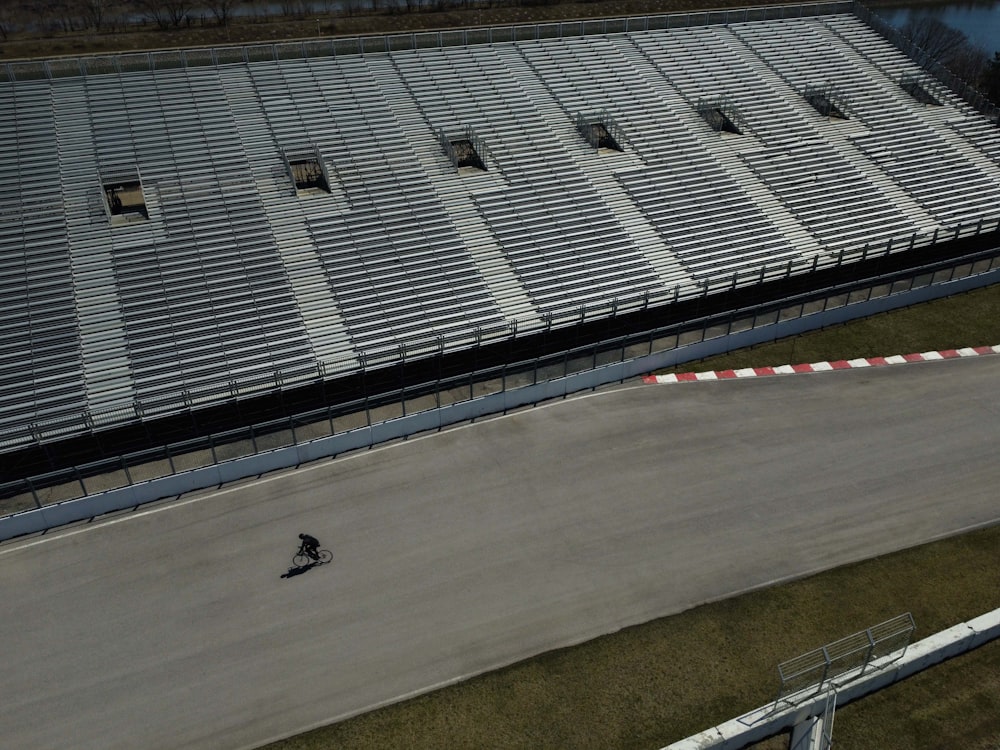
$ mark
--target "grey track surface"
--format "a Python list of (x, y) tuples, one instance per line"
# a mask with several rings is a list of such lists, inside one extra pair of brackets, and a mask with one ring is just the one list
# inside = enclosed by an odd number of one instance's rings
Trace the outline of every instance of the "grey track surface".
[[(894, 550), (997, 520), (1000, 356), (750, 380), (618, 388), (453, 430), (0, 547), (1, 747), (24, 748), (223, 750), (250, 747), (453, 680), (767, 583)], [(299, 531), (310, 531), (334, 552), (334, 563), (285, 579)]]

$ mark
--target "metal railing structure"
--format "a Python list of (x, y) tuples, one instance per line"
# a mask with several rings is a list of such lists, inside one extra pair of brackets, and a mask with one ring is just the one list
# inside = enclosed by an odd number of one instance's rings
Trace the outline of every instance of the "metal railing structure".
[[(829, 242), (814, 256), (746, 263), (735, 268), (723, 264), (700, 272), (696, 283), (631, 292), (597, 302), (550, 308), (542, 315), (509, 318), (486, 324), (450, 327), (447, 333), (414, 334), (401, 344), (319, 357), (319, 361), (300, 358), (272, 371), (264, 369), (230, 378), (158, 389), (133, 399), (114, 397), (115, 404), (63, 411), (0, 430), (0, 452), (97, 431), (110, 426), (185, 413), (200, 406), (275, 392), (284, 388), (320, 382), (397, 363), (467, 349), (594, 320), (660, 307), (725, 290), (840, 266), (891, 253), (929, 246), (938, 242), (1000, 229), (996, 214), (952, 226), (950, 221), (941, 223), (949, 228), (875, 241), (861, 248)], [(853, 12), (880, 31), (879, 20), (856, 2), (832, 2), (676, 14), (365, 37), (310, 40), (295, 43), (156, 52), (8, 63), (0, 67), (0, 80), (15, 81), (221, 65), (324, 56), (359, 55), (396, 50), (619, 33)], [(905, 46), (906, 40), (889, 35), (893, 44)], [(477, 143), (481, 158), (487, 159), (485, 144)], [(450, 143), (442, 136), (442, 145), (447, 153)], [(751, 162), (754, 172), (765, 167)], [(618, 132), (611, 122), (612, 137)]]
[[(339, 435), (368, 432), (354, 442), (362, 446), (378, 443), (378, 427), (420, 413), (429, 414), (465, 403), (470, 418), (508, 409), (508, 404), (529, 405), (567, 393), (558, 389), (538, 388), (589, 372), (598, 373), (580, 386), (581, 390), (621, 380), (620, 370), (615, 365), (633, 362), (635, 374), (666, 364), (678, 364), (753, 343), (766, 341), (829, 324), (829, 320), (809, 321), (843, 311), (843, 321), (872, 312), (850, 313), (850, 308), (885, 302), (884, 310), (904, 305), (891, 299), (966, 282), (966, 289), (1000, 281), (1000, 247), (956, 259), (778, 301), (625, 336), (548, 356), (447, 378), (298, 415), (0, 484), (0, 517), (33, 510), (240, 459)], [(533, 389), (531, 398), (502, 399), (500, 407), (475, 405), (489, 398)], [(800, 330), (789, 331), (788, 326), (801, 320)], [(445, 426), (445, 418), (439, 418), (431, 429)]]
[(600, 112), (589, 115), (579, 112), (575, 120), (577, 129), (587, 142), (595, 149), (602, 147), (602, 139), (604, 135), (611, 139), (619, 150), (627, 143), (624, 132), (607, 110), (603, 108)]
[(671, 14), (576, 20), (533, 24), (493, 26), (462, 29), (446, 29), (394, 34), (320, 38), (268, 44), (221, 46), (198, 49), (178, 49), (96, 56), (64, 57), (47, 60), (10, 61), (0, 67), (0, 81), (17, 81), (110, 74), (311, 58), (374, 54), (422, 49), (610, 34), (822, 15), (853, 12), (857, 2), (834, 1)]
[(776, 709), (782, 704), (797, 705), (820, 693), (837, 689), (847, 682), (863, 676), (876, 660), (893, 655), (893, 660), (878, 661), (881, 668), (903, 657), (915, 631), (915, 623), (910, 613), (905, 613), (779, 664), (778, 669), (781, 682), (778, 695), (774, 703)]
[(808, 701), (776, 710), (771, 703), (666, 746), (663, 750), (738, 750), (752, 746), (789, 729), (798, 728), (806, 717), (816, 717), (822, 731), (804, 739), (812, 741), (795, 748), (811, 747), (815, 750), (829, 748), (835, 708), (865, 697), (956, 656), (967, 653), (1000, 637), (1000, 609), (996, 609), (907, 645), (905, 653), (884, 659), (872, 656), (876, 668), (869, 668), (866, 674), (844, 684), (839, 688), (815, 695)]
[(63, 417), (0, 433), (0, 451), (66, 436), (84, 434), (107, 425), (116, 425), (148, 418), (180, 414), (200, 405), (274, 392), (290, 385), (312, 383), (333, 377), (391, 365), (399, 362), (510, 339), (598, 319), (642, 311), (738, 288), (865, 261), (946, 241), (1000, 231), (1000, 220), (987, 223), (980, 221), (958, 226), (946, 236), (936, 231), (930, 236), (914, 233), (908, 241), (852, 250), (842, 249), (823, 258), (817, 255), (808, 260), (792, 260), (716, 276), (700, 281), (694, 289), (677, 287), (667, 290), (655, 290), (580, 307), (563, 313), (549, 313), (545, 319), (545, 326), (532, 325), (513, 319), (503, 325), (490, 328), (483, 327), (446, 339), (438, 335), (375, 351), (367, 351), (335, 361), (319, 361), (313, 368), (301, 368), (295, 373), (278, 370), (271, 377), (260, 376), (197, 389), (190, 388), (174, 395), (136, 401), (131, 408), (96, 409), (70, 417)]
[(828, 117), (832, 116), (846, 118), (850, 115), (845, 98), (833, 84), (828, 83), (822, 86), (807, 86), (802, 93), (804, 98), (822, 115)]
[(796, 720), (791, 735), (790, 747), (794, 750), (829, 750), (833, 744), (832, 731), (840, 691), (849, 685), (861, 683), (870, 674), (884, 671), (904, 658), (915, 631), (915, 624), (910, 612), (895, 617), (777, 665), (781, 683), (778, 696), (771, 709), (748, 721), (748, 725), (767, 721), (789, 707), (802, 707), (805, 713)]
[(721, 131), (726, 129), (727, 122), (741, 132), (746, 128), (746, 124), (738, 109), (728, 96), (707, 97), (700, 97), (695, 108), (706, 120), (714, 130)]
[(905, 73), (900, 76), (900, 87), (914, 98), (922, 103), (927, 104), (940, 105), (938, 99), (930, 93), (930, 88), (927, 74), (916, 76)]
[[(369, 372), (401, 363), (495, 343), (606, 318), (654, 309), (735, 289), (830, 269), (952, 240), (1000, 231), (1000, 221), (993, 215), (933, 230), (871, 243), (861, 248), (836, 241), (823, 245), (814, 256), (704, 270), (695, 283), (633, 292), (597, 302), (552, 308), (540, 316), (506, 319), (486, 325), (452, 328), (450, 333), (409, 338), (406, 343), (288, 364), (284, 369), (175, 390), (171, 388), (131, 401), (116, 398), (114, 407), (79, 409), (0, 431), (0, 451), (11, 451), (75, 435), (98, 436), (103, 428), (125, 424), (142, 425), (144, 420), (186, 414), (204, 405), (278, 392), (289, 387), (332, 381), (345, 375)], [(0, 80), (14, 81), (231, 64), (321, 56), (360, 55), (396, 50), (617, 33), (843, 13), (851, 11), (874, 26), (879, 22), (856, 3), (835, 2), (694, 13), (339, 39), (310, 40), (296, 43), (196, 50), (182, 50), (12, 63), (0, 66)], [(326, 419), (334, 431), (336, 420), (357, 424), (357, 414), (364, 414), (367, 426), (374, 424), (369, 401), (338, 406), (324, 416), (291, 418), (238, 431), (244, 438), (209, 438), (163, 450), (168, 472), (184, 471), (182, 456), (203, 451), (214, 461), (225, 461), (229, 449), (217, 450), (220, 445), (245, 445), (251, 452), (264, 451), (278, 439), (272, 436), (288, 433), (293, 443), (308, 434), (305, 425)], [(731, 321), (701, 320), (668, 330), (641, 333), (616, 342), (600, 342), (580, 351), (529, 363), (510, 364), (503, 370), (501, 389), (507, 389), (507, 377), (533, 371), (532, 383), (543, 377), (562, 377), (579, 362), (614, 356), (629, 358), (628, 349), (661, 340), (703, 339), (721, 329), (732, 331)], [(402, 404), (403, 413), (416, 395), (438, 402), (454, 386), (443, 381), (387, 394), (380, 402)], [(33, 487), (76, 486), (66, 497), (97, 491), (86, 484), (91, 477), (114, 475), (97, 467), (80, 467), (68, 482), (42, 480)], [(144, 481), (150, 477), (138, 466), (150, 462), (121, 458), (122, 482)], [(491, 373), (473, 373), (460, 379), (474, 397), (477, 385), (491, 380)], [(738, 311), (732, 315), (755, 326), (770, 313)], [(53, 491), (41, 498), (28, 486), (29, 507), (36, 507), (61, 493)], [(2, 486), (0, 498), (25, 494)]]
[[(481, 169), (486, 170), (489, 154), (485, 141), (474, 132), (471, 128), (467, 127), (460, 133), (446, 133), (442, 128), (438, 132), (438, 139), (444, 151), (453, 165), (458, 168), (464, 165), (476, 166)], [(454, 144), (462, 142), (468, 143), (464, 153), (460, 153)]]

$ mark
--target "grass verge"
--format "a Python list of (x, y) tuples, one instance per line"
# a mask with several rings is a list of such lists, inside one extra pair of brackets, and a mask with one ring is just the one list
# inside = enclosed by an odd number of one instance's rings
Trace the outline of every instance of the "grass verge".
[[(657, 748), (728, 719), (775, 698), (778, 662), (909, 610), (915, 616), (919, 638), (1000, 606), (1000, 525), (819, 574), (812, 577), (711, 604), (526, 661), (408, 701), (268, 746), (266, 750), (456, 749)], [(994, 642), (837, 711), (835, 740), (840, 750), (937, 750), (960, 747), (977, 750), (1000, 750), (1000, 642)], [(878, 356), (1000, 343), (1000, 285), (693, 363), (663, 372), (721, 369)], [(787, 738), (779, 737), (758, 745), (759, 750), (787, 748)]]
[[(268, 746), (268, 750), (358, 750), (371, 748), (452, 749), (658, 748), (774, 699), (777, 687), (776, 663), (906, 611), (913, 612), (921, 637), (1000, 606), (1000, 527), (992, 527), (707, 605), (606, 636), (572, 648), (556, 651), (424, 696)], [(928, 750), (942, 748), (993, 748), (1000, 744), (1000, 642), (995, 642), (838, 711), (834, 737), (840, 750)], [(783, 747), (781, 737), (766, 746)]]
[(660, 374), (819, 362), (1000, 344), (1000, 284), (985, 288), (800, 335), (657, 371)]

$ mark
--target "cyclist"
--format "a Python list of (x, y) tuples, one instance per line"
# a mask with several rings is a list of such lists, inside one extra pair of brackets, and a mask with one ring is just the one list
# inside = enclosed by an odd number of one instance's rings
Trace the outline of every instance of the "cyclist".
[(319, 543), (317, 539), (307, 534), (299, 534), (299, 539), (301, 540), (300, 549), (300, 554), (305, 554), (313, 560), (318, 562), (320, 558), (318, 553)]

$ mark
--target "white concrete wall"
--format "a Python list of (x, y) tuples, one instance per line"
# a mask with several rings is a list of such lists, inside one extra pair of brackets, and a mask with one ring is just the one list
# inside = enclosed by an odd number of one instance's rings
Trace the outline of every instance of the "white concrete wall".
[[(881, 689), (954, 656), (959, 655), (1000, 637), (1000, 608), (966, 622), (961, 623), (910, 645), (900, 659), (894, 661), (884, 658), (874, 663), (875, 667), (882, 667), (840, 686), (837, 695), (837, 706), (842, 705)], [(826, 705), (826, 693), (821, 693), (798, 704), (774, 711), (774, 704), (767, 705), (663, 748), (663, 750), (738, 750), (749, 744), (761, 741), (803, 722), (814, 716), (822, 715)]]

